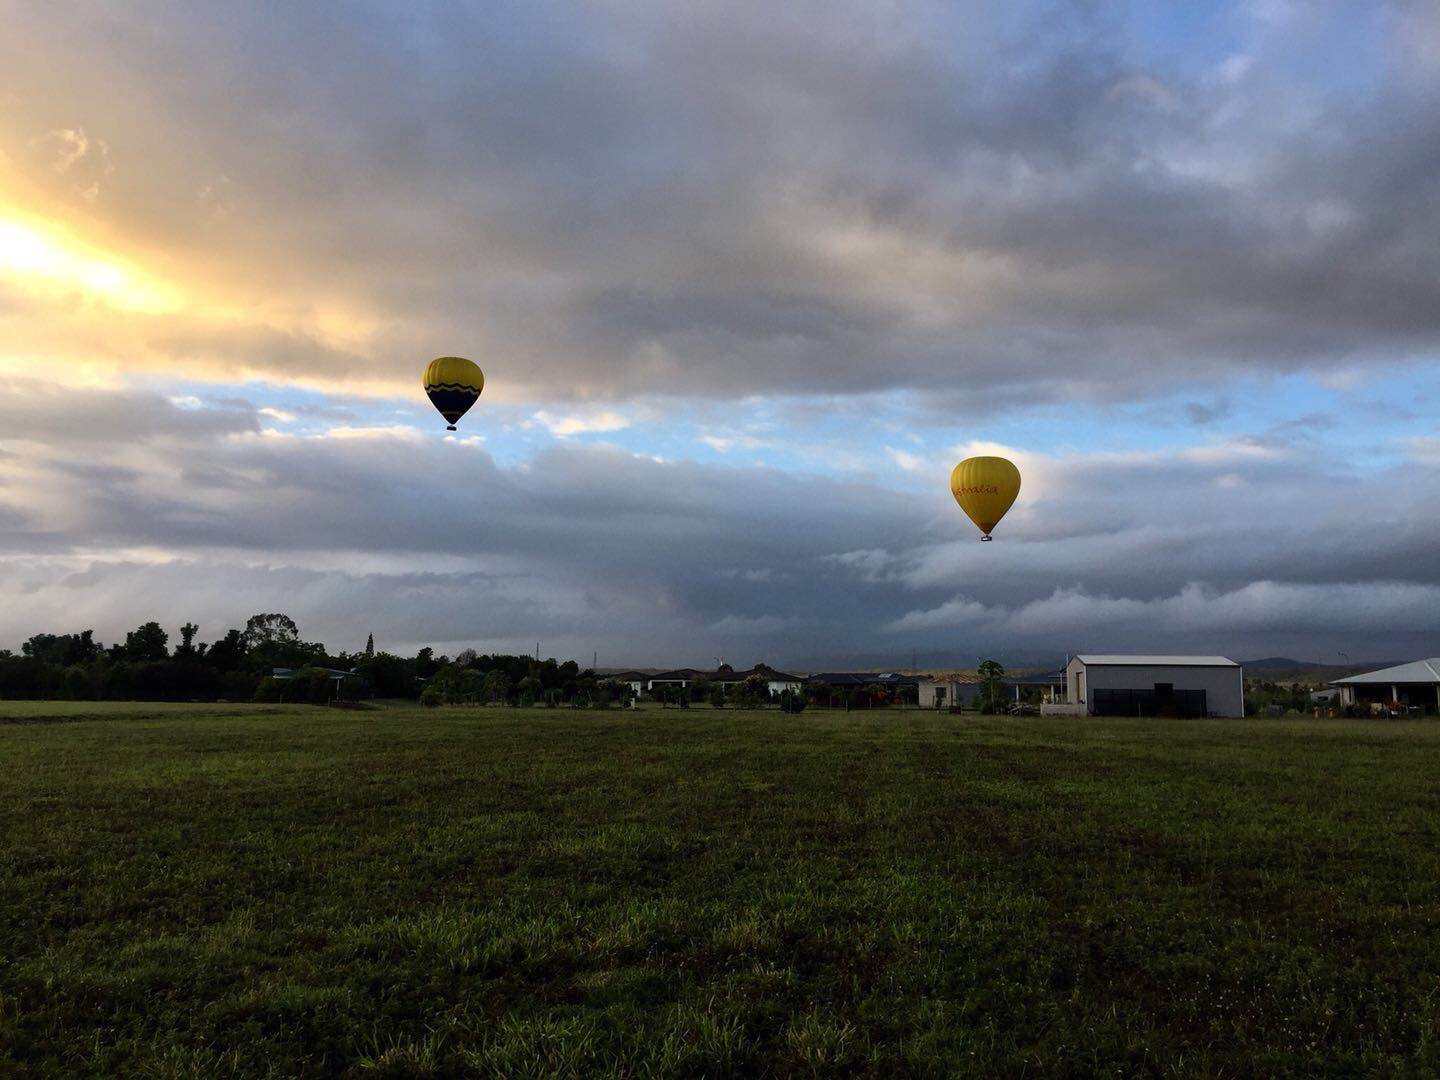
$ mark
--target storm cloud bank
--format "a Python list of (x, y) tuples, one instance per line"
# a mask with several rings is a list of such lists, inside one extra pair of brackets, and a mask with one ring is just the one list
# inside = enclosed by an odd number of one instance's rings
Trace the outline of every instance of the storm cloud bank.
[(1233, 444), (1137, 455), (1052, 458), (1018, 453), (1031, 494), (1004, 525), (1001, 543), (979, 546), (945, 501), (842, 478), (791, 475), (777, 470), (656, 460), (601, 443), (560, 443), (518, 466), (498, 467), (479, 440), (439, 440), (408, 426), (334, 426), (312, 436), (284, 435), (245, 402), (198, 409), (134, 391), (97, 396), (84, 435), (59, 448), (42, 442), (63, 403), (26, 383), (8, 383), (0, 418), (14, 432), (0, 502), (0, 639), (93, 625), (110, 641), (143, 617), (196, 622), (215, 635), (254, 609), (294, 611), (312, 636), (353, 648), (371, 631), (389, 645), (529, 649), (538, 638), (559, 656), (601, 651), (617, 662), (703, 662), (719, 656), (798, 664), (838, 657), (972, 656), (977, 648), (1031, 656), (1070, 649), (1284, 647), (1313, 657), (1336, 648), (1400, 656), (1440, 633), (1440, 559), (1432, 535), (1440, 498), (1440, 468), (1416, 458), (1398, 467), (1387, 525), (1378, 530), (1333, 495), (1354, 481), (1342, 472), (1315, 472), (1304, 446)]

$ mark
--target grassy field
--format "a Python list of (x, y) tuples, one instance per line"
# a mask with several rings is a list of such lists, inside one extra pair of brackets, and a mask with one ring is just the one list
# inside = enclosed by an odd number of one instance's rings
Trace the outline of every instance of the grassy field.
[(911, 713), (576, 712), (460, 710), (341, 713), (285, 707), (0, 706), (0, 728), (0, 1075), (755, 1075), (1434, 1074), (1440, 1070), (1440, 724), (1334, 721), (1105, 721), (978, 719)]

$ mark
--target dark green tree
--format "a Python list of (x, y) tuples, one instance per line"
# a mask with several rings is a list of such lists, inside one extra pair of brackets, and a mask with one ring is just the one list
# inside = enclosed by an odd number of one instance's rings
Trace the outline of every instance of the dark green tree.
[(253, 651), (265, 646), (293, 644), (299, 640), (298, 626), (289, 616), (278, 613), (253, 614), (248, 620), (242, 636), (246, 651)]
[(181, 627), (181, 644), (176, 647), (175, 654), (176, 658), (187, 657), (193, 657), (198, 653), (193, 640), (199, 629), (196, 624), (188, 622)]
[(127, 634), (124, 649), (125, 657), (132, 662), (149, 663), (161, 661), (168, 657), (167, 643), (168, 635), (157, 622), (151, 621), (143, 624)]
[(87, 630), (77, 634), (36, 634), (22, 644), (22, 655), (31, 657), (49, 665), (62, 666), (93, 663), (101, 654), (103, 648), (93, 640), (93, 630)]
[(242, 631), (230, 628), (225, 637), (212, 644), (206, 653), (206, 658), (209, 665), (221, 671), (232, 671), (239, 667), (246, 657), (246, 651)]
[(1007, 705), (1004, 695), (1003, 679), (1005, 674), (1005, 668), (992, 658), (981, 663), (977, 669), (977, 673), (982, 680), (982, 688), (977, 698), (977, 705), (981, 713), (991, 714), (1005, 711)]
[(327, 662), (324, 645), (301, 641), (297, 625), (289, 616), (279, 613), (255, 614), (247, 622), (242, 638), (245, 647), (247, 667), (261, 674), (276, 666), (297, 668), (314, 665), (323, 665)]

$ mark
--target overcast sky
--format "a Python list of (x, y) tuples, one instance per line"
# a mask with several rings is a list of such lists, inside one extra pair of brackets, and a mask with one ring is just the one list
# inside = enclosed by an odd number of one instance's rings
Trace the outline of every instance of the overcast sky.
[[(107, 642), (149, 617), (214, 639), (255, 611), (289, 611), (306, 637), (348, 648), (528, 650), (606, 664), (892, 664), (1057, 659), (1073, 651), (1196, 651), (1354, 661), (1440, 654), (1440, 108), (1440, 8), (1430, 0), (1203, 3), (772, 3), (136, 4), (0, 2), (0, 648), (36, 632), (92, 628)], [(1010, 455), (1025, 476), (1019, 503), (985, 546), (947, 492), (948, 469), (974, 451)], [(475, 358), (488, 376), (483, 400), (448, 437), (418, 386), (426, 360), (450, 352)]]

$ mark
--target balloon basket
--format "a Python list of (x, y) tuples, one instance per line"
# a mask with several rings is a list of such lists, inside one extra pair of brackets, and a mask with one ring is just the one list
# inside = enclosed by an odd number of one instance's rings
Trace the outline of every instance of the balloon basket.
[(980, 538), (981, 542), (992, 542), (992, 537), (987, 534)]
[(456, 431), (457, 429), (456, 425), (450, 424), (452, 425), (447, 425), (447, 431)]

